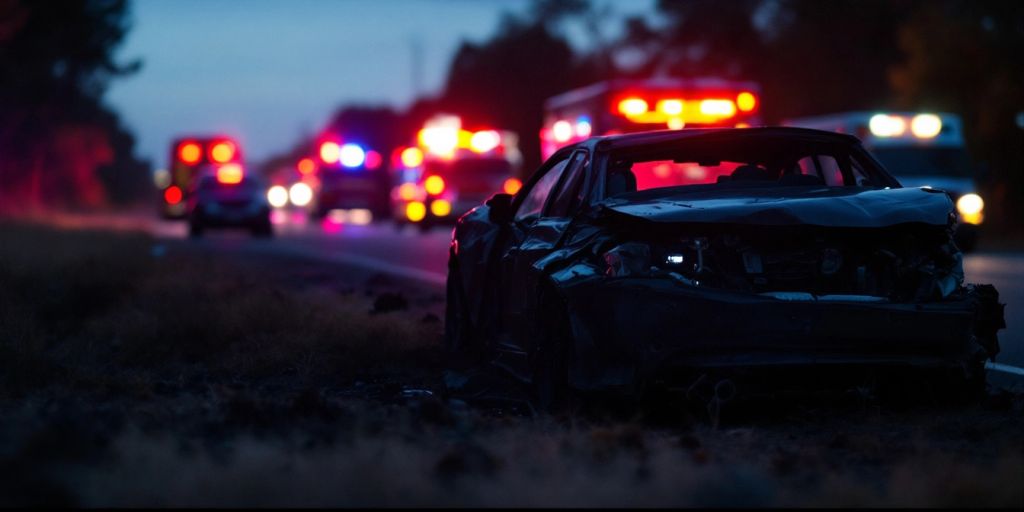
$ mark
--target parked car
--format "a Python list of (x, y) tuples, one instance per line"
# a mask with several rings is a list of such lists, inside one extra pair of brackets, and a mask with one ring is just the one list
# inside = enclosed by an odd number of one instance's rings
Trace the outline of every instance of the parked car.
[(997, 291), (990, 285), (964, 284), (963, 257), (952, 240), (958, 213), (947, 192), (925, 188), (905, 188), (850, 135), (801, 128), (767, 127), (661, 131), (591, 138), (555, 152), (515, 195), (497, 194), (457, 222), (450, 247), (446, 341), (452, 349), (486, 353), (494, 363), (531, 384), (545, 407), (562, 402), (570, 390), (616, 389), (636, 392), (653, 383), (686, 385), (702, 375), (813, 372), (815, 379), (880, 370), (921, 370), (972, 390), (984, 385), (984, 362), (999, 353), (997, 331), (1005, 325)]
[(239, 164), (227, 164), (217, 168), (215, 173), (201, 176), (194, 184), (194, 191), (189, 195), (188, 210), (189, 232), (192, 237), (201, 236), (208, 228), (247, 228), (253, 236), (266, 237), (273, 236), (273, 231), (270, 216), (270, 208), (263, 183), (257, 177), (246, 174)]

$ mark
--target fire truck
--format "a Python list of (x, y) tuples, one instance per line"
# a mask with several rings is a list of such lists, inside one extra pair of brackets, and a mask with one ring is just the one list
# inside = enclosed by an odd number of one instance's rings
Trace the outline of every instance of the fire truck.
[(162, 216), (169, 219), (185, 219), (188, 213), (188, 201), (195, 188), (196, 181), (203, 175), (215, 175), (218, 168), (226, 165), (239, 166), (242, 161), (242, 153), (238, 142), (226, 136), (205, 136), (203, 137), (181, 137), (171, 143), (167, 181), (162, 188), (159, 209)]
[(467, 129), (459, 116), (440, 114), (429, 119), (417, 134), (415, 144), (397, 149), (392, 159), (395, 178), (391, 193), (392, 215), (398, 227), (413, 223), (425, 231), (434, 225), (451, 223), (498, 192), (516, 193), (522, 184), (518, 177), (522, 159), (518, 146), (518, 136), (513, 132), (480, 126)]
[(660, 129), (680, 129), (688, 127), (741, 127), (761, 125), (759, 107), (761, 90), (757, 82), (733, 81), (714, 78), (679, 79), (675, 78), (654, 78), (642, 80), (620, 79), (600, 82), (551, 97), (544, 104), (545, 120), (540, 134), (542, 156), (545, 160), (561, 147), (583, 140), (593, 135), (608, 135)]

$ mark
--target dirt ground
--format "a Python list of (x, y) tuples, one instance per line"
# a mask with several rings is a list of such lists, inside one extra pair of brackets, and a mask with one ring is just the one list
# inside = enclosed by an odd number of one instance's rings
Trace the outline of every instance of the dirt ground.
[(691, 407), (659, 415), (648, 409), (579, 411), (555, 416), (535, 413), (512, 392), (507, 400), (473, 400), (446, 387), (465, 373), (442, 350), (444, 296), (393, 278), (311, 261), (216, 253), (188, 241), (156, 240), (145, 235), (55, 230), (39, 226), (0, 222), (0, 505), (127, 506), (976, 506), (1024, 507), (1024, 399), (996, 394), (979, 403), (955, 405), (925, 399), (897, 405), (858, 395), (814, 395), (748, 408), (745, 413), (713, 417)]

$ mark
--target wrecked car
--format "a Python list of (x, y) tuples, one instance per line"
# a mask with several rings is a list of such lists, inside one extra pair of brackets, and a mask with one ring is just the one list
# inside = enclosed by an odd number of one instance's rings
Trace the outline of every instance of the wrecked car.
[(951, 237), (957, 223), (957, 210), (946, 191), (904, 187), (850, 135), (799, 128), (759, 128), (678, 130), (595, 137), (560, 150), (544, 163), (516, 195), (497, 194), (458, 220), (451, 242), (447, 291), (446, 341), (452, 349), (485, 355), (495, 364), (532, 385), (542, 402), (553, 403), (570, 390), (641, 389), (653, 382), (667, 382), (721, 369), (813, 369), (917, 368), (949, 371), (967, 386), (984, 385), (984, 362), (999, 353), (997, 331), (1004, 326), (1002, 305), (993, 286), (964, 284), (963, 256)]

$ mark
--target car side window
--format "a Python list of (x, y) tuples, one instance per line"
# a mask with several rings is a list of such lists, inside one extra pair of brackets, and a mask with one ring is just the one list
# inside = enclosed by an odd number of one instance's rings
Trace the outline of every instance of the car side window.
[(585, 153), (580, 152), (574, 154), (559, 188), (556, 192), (554, 197), (545, 214), (548, 217), (566, 217), (578, 207), (582, 201), (583, 187), (587, 159)]
[(514, 217), (516, 221), (524, 221), (531, 218), (535, 218), (540, 216), (547, 199), (567, 166), (569, 159), (567, 158), (558, 162), (548, 169), (546, 173), (535, 183), (520, 205)]

